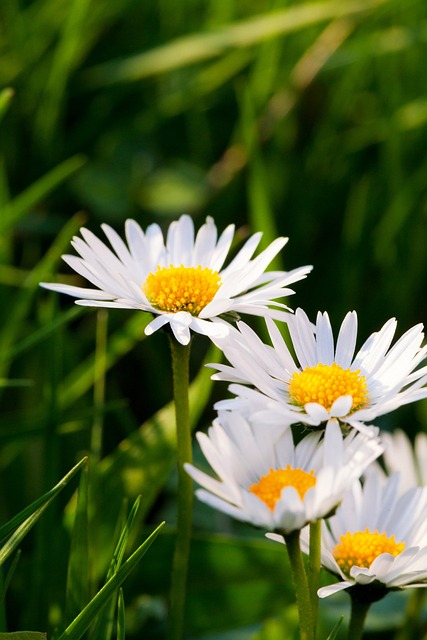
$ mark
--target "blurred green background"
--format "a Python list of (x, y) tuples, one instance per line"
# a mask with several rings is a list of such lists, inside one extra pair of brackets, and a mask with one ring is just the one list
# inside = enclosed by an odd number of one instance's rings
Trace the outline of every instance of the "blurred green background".
[[(83, 223), (96, 233), (105, 221), (122, 234), (125, 218), (134, 217), (143, 227), (155, 221), (164, 226), (184, 212), (193, 215), (197, 227), (211, 214), (220, 229), (235, 222), (239, 241), (262, 229), (264, 246), (279, 234), (291, 238), (275, 266), (287, 269), (313, 263), (314, 271), (289, 300), (290, 307), (303, 306), (313, 319), (317, 310), (328, 310), (336, 330), (348, 309), (359, 313), (361, 341), (393, 315), (399, 319), (399, 334), (426, 318), (427, 156), (427, 6), (424, 0), (347, 0), (335, 1), (197, 0), (2, 0), (0, 7), (0, 386), (2, 406), (0, 417), (0, 516), (3, 522), (50, 487), (84, 454), (90, 452), (90, 564), (87, 575), (91, 591), (104, 576), (122, 503), (141, 494), (140, 530), (165, 518), (169, 526), (125, 585), (129, 638), (163, 638), (174, 515), (174, 441), (171, 396), (169, 355), (164, 335), (144, 339), (145, 315), (123, 311), (99, 312), (76, 308), (71, 299), (38, 289), (39, 280), (80, 283), (59, 259)], [(294, 638), (296, 614), (283, 551), (249, 528), (238, 526), (197, 504), (188, 614), (188, 637), (230, 640)], [(9, 630), (65, 628), (65, 577), (73, 508), (72, 487), (46, 514), (26, 542), (7, 595), (4, 616)], [(202, 429), (213, 419), (213, 399), (226, 395), (226, 385), (213, 386), (204, 370), (194, 383), (193, 424)], [(388, 637), (401, 619), (404, 601), (390, 596), (371, 617), (372, 638)], [(427, 407), (423, 402), (379, 421), (383, 428), (401, 427), (412, 434), (427, 427)], [(195, 337), (193, 351), (193, 376), (204, 360), (218, 359), (202, 338)], [(322, 605), (325, 637), (346, 602), (344, 597)]]

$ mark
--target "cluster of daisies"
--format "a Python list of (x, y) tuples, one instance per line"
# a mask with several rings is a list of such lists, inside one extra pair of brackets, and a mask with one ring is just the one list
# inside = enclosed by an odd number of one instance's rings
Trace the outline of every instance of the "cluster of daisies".
[[(213, 364), (215, 379), (229, 381), (232, 397), (215, 405), (219, 415), (207, 433), (197, 433), (197, 439), (213, 474), (208, 474), (189, 464), (185, 468), (199, 486), (197, 496), (210, 506), (265, 530), (270, 538), (282, 542), (289, 532), (300, 531), (303, 551), (308, 551), (308, 524), (322, 520), (322, 566), (339, 578), (338, 582), (318, 590), (321, 598), (342, 589), (365, 588), (384, 590), (427, 585), (427, 456), (427, 441), (420, 436), (413, 451), (404, 434), (382, 435), (372, 421), (400, 406), (427, 397), (424, 334), (419, 324), (395, 341), (396, 321), (392, 318), (357, 349), (357, 314), (348, 312), (335, 339), (327, 313), (319, 313), (314, 324), (301, 308), (292, 313), (282, 301), (294, 292), (288, 286), (306, 277), (312, 267), (304, 266), (289, 272), (266, 270), (288, 239), (279, 238), (254, 258), (262, 234), (253, 234), (225, 267), (235, 234), (232, 224), (219, 236), (213, 220), (209, 217), (196, 234), (191, 217), (185, 215), (170, 225), (165, 238), (158, 224), (149, 225), (145, 233), (135, 221), (126, 221), (126, 243), (110, 226), (102, 225), (108, 245), (85, 228), (72, 244), (78, 255), (63, 256), (68, 265), (93, 286), (89, 288), (43, 282), (44, 287), (76, 297), (76, 303), (84, 306), (137, 309), (153, 315), (145, 330), (148, 336), (163, 326), (184, 346), (190, 342), (192, 331), (208, 336), (223, 351), (228, 364)], [(268, 345), (239, 317), (243, 314), (264, 316), (269, 336)], [(290, 339), (284, 341), (281, 324), (286, 323)], [(384, 453), (381, 467), (376, 461)]]

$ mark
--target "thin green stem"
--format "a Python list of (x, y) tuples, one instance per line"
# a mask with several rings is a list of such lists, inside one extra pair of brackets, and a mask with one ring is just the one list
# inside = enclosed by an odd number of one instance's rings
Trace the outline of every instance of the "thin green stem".
[(364, 626), (367, 614), (372, 602), (360, 600), (358, 598), (352, 597), (350, 591), (351, 601), (351, 614), (348, 632), (348, 640), (362, 640)]
[(105, 400), (106, 367), (107, 359), (107, 340), (108, 312), (104, 309), (97, 311), (96, 334), (96, 345), (94, 369), (94, 402), (95, 414), (92, 426), (91, 435), (91, 450), (94, 464), (100, 461), (102, 450), (103, 428), (103, 411)]
[(178, 483), (177, 525), (175, 549), (172, 568), (169, 621), (169, 640), (181, 640), (184, 632), (184, 615), (190, 547), (192, 520), (192, 508), (193, 490), (191, 478), (185, 471), (183, 466), (185, 462), (192, 462), (191, 434), (189, 416), (189, 364), (190, 346), (183, 346), (174, 339), (170, 338), (171, 351), (172, 355), (173, 383), (176, 423), (177, 445)]
[(286, 543), (296, 595), (299, 616), (300, 630), (300, 640), (314, 640), (314, 636), (311, 596), (308, 584), (307, 575), (305, 569), (300, 546), (300, 530), (289, 533), (283, 535)]
[(425, 588), (417, 588), (412, 590), (406, 608), (404, 621), (400, 628), (396, 633), (394, 637), (395, 640), (407, 640), (421, 636), (420, 623), (420, 618), (426, 594)]
[(321, 553), (321, 520), (317, 520), (317, 521), (310, 523), (309, 559), (308, 580), (310, 592), (314, 630), (314, 637), (316, 635), (318, 608), (318, 601), (319, 601), (317, 593), (319, 587), (320, 575)]

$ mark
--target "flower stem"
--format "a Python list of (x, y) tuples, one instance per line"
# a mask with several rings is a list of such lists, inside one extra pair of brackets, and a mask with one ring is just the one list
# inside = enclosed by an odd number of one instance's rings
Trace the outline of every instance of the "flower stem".
[(425, 588), (417, 588), (412, 590), (407, 604), (404, 621), (400, 628), (396, 633), (393, 640), (404, 640), (408, 638), (417, 638), (417, 632), (420, 637), (422, 633), (421, 632), (420, 617), (426, 593)]
[(360, 600), (358, 598), (352, 597), (350, 591), (351, 601), (351, 614), (348, 632), (348, 640), (362, 640), (364, 626), (367, 614), (372, 602)]
[(172, 358), (173, 386), (175, 409), (177, 444), (178, 483), (176, 540), (172, 567), (169, 620), (169, 640), (181, 640), (184, 632), (184, 610), (185, 606), (192, 522), (192, 503), (193, 495), (192, 480), (183, 467), (184, 463), (192, 461), (191, 434), (189, 416), (189, 365), (190, 345), (184, 346), (171, 337), (170, 341)]
[(286, 543), (296, 595), (299, 616), (300, 630), (300, 640), (314, 640), (313, 618), (312, 613), (311, 596), (308, 584), (307, 576), (304, 565), (300, 545), (300, 531), (298, 530), (283, 535)]
[(316, 636), (317, 617), (318, 611), (318, 601), (319, 601), (317, 593), (319, 587), (320, 575), (321, 551), (321, 520), (317, 520), (317, 521), (310, 523), (309, 552), (309, 557), (308, 580), (310, 592), (312, 611), (314, 630), (314, 636)]

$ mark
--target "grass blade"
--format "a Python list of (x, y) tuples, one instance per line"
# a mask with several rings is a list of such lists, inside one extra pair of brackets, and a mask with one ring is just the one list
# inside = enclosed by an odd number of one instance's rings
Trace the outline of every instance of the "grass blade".
[[(120, 532), (119, 539), (114, 551), (107, 575), (107, 581), (111, 579), (117, 572), (121, 566), (122, 562), (129, 538), (129, 535), (134, 523), (139, 508), (140, 500), (139, 496), (133, 506), (126, 522)], [(105, 608), (98, 618), (96, 627), (90, 640), (108, 640), (112, 637), (114, 616), (116, 608), (116, 599), (112, 598), (109, 606)]]
[(343, 622), (344, 617), (341, 615), (337, 622), (333, 628), (331, 632), (328, 636), (326, 640), (335, 640), (335, 637), (336, 639), (340, 627), (342, 622)]
[(164, 521), (155, 530), (136, 550), (126, 561), (120, 569), (100, 590), (85, 608), (58, 638), (58, 640), (79, 640), (83, 635), (93, 621), (124, 581), (138, 564), (145, 553), (157, 536), (164, 524)]
[(77, 501), (73, 526), (67, 576), (66, 593), (66, 601), (65, 620), (72, 620), (86, 605), (90, 599), (90, 595), (88, 551), (88, 467), (86, 464), (82, 470), (77, 497)]
[(338, 15), (342, 16), (367, 12), (385, 3), (387, 0), (368, 0), (352, 2), (339, 2), (333, 1), (309, 3), (268, 13), (220, 28), (213, 32), (186, 36), (141, 54), (99, 65), (86, 73), (86, 80), (93, 86), (103, 86), (116, 83), (136, 81), (146, 77), (162, 74), (183, 67), (216, 57), (236, 48), (250, 47), (272, 38), (282, 36), (334, 18)]
[(11, 88), (4, 88), (0, 93), (0, 120), (3, 118), (9, 106), (14, 94), (14, 90)]
[(118, 604), (117, 627), (117, 640), (125, 640), (125, 606), (124, 602), (123, 589), (121, 588), (119, 589)]
[(20, 541), (50, 503), (80, 469), (85, 464), (87, 459), (83, 458), (80, 462), (75, 465), (55, 486), (31, 504), (0, 528), (0, 540), (4, 540), (7, 537), (15, 530), (15, 533), (0, 551), (0, 565), (4, 562)]

